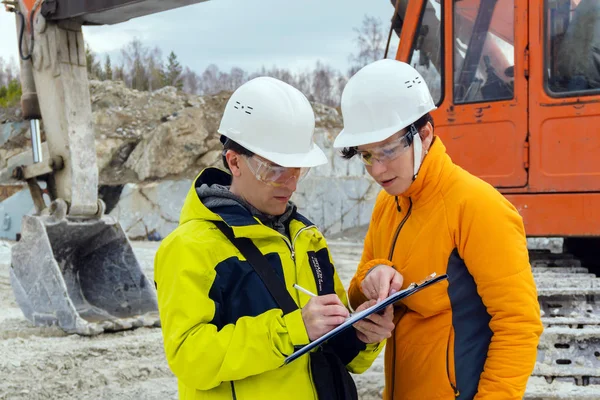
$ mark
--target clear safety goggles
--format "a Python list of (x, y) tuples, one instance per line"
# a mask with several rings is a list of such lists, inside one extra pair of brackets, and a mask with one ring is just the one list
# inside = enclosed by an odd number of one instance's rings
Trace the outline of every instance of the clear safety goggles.
[(410, 129), (407, 133), (390, 142), (375, 148), (367, 150), (357, 150), (357, 153), (361, 161), (368, 166), (372, 166), (375, 160), (379, 161), (381, 163), (385, 163), (394, 160), (409, 149), (412, 142), (413, 133)]
[(297, 168), (283, 167), (278, 165), (274, 165), (266, 161), (253, 157), (243, 156), (249, 169), (254, 175), (256, 179), (268, 185), (276, 187), (287, 185), (291, 180), (295, 179), (297, 183), (304, 179), (311, 168)]

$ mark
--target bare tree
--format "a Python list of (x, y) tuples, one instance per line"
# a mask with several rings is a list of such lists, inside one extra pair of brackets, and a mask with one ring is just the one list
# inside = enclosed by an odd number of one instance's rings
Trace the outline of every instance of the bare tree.
[(337, 77), (336, 77), (334, 86), (335, 86), (336, 97), (335, 98), (335, 106), (339, 105), (341, 100), (341, 96), (345, 87), (347, 83), (348, 79), (347, 77), (340, 73), (338, 73)]
[(148, 58), (149, 52), (148, 48), (144, 46), (140, 40), (136, 37), (121, 50), (121, 53), (125, 63), (125, 74), (126, 82), (131, 88), (139, 90), (148, 90), (149, 86), (148, 81), (148, 72), (145, 63)]
[(162, 54), (161, 50), (157, 46), (153, 49), (148, 51), (148, 54), (146, 59), (148, 82), (148, 90), (151, 91), (159, 89), (166, 85), (165, 73), (163, 64), (162, 59)]
[(19, 80), (20, 69), (17, 64), (14, 57), (11, 57), (9, 62), (7, 66), (5, 67), (6, 81), (7, 85), (9, 84), (8, 83), (15, 79)]
[(125, 76), (124, 67), (122, 63), (121, 65), (119, 65), (114, 68), (113, 79), (115, 80), (119, 80), (125, 82), (126, 80)]
[(200, 76), (200, 93), (204, 95), (213, 94), (219, 91), (219, 76), (220, 72), (218, 67), (214, 64), (210, 64)]
[(381, 19), (365, 15), (363, 18), (362, 25), (358, 28), (354, 28), (356, 35), (355, 40), (357, 44), (357, 53), (350, 55), (349, 60), (351, 64), (349, 75), (352, 76), (365, 65), (383, 58), (386, 44), (386, 37), (383, 29)]
[(313, 76), (311, 88), (311, 91), (314, 97), (315, 101), (327, 105), (335, 105), (333, 89), (334, 87), (333, 82), (335, 78), (335, 73), (331, 67), (324, 65), (318, 60), (316, 66), (313, 72)]
[(310, 101), (316, 101), (312, 93), (312, 86), (313, 75), (311, 71), (306, 70), (306, 71), (298, 73), (295, 80), (295, 87), (303, 93), (308, 97)]
[(6, 82), (6, 77), (5, 62), (3, 58), (1, 56), (0, 59), (0, 87), (5, 86), (7, 81)]
[(86, 62), (88, 75), (90, 79), (103, 79), (103, 74), (102, 67), (99, 61), (97, 61), (96, 54), (92, 50), (86, 42), (85, 46)]
[(185, 67), (184, 71), (182, 75), (183, 87), (183, 91), (187, 93), (194, 94), (198, 94), (200, 86), (200, 79), (198, 75), (188, 67)]
[(233, 67), (229, 74), (229, 80), (230, 84), (228, 89), (232, 91), (236, 90), (239, 87), (248, 80), (248, 74), (242, 69), (238, 67)]
[(113, 78), (113, 71), (110, 58), (109, 55), (106, 55), (105, 59), (104, 68), (104, 79), (108, 80), (112, 80)]

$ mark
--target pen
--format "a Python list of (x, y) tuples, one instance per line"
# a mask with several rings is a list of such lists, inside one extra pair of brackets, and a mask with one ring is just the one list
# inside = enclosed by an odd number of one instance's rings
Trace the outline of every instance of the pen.
[(307, 290), (296, 284), (294, 284), (293, 287), (298, 290), (310, 296), (314, 297), (318, 296), (317, 295)]

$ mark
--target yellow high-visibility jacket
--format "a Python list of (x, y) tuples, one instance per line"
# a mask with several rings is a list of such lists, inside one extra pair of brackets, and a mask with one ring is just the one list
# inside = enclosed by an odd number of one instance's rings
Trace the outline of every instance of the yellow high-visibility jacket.
[[(207, 168), (197, 177), (188, 194), (182, 210), (179, 227), (163, 240), (155, 259), (155, 278), (166, 356), (171, 370), (178, 379), (180, 399), (316, 399), (308, 356), (304, 356), (284, 366), (284, 358), (293, 353), (295, 347), (308, 344), (309, 340), (299, 308), (285, 316), (252, 267), (234, 246), (211, 221), (223, 221), (231, 227), (236, 237), (249, 237), (272, 264), (300, 309), (311, 299), (292, 287), (296, 283), (314, 293), (336, 293), (344, 304), (348, 305), (346, 293), (335, 270), (324, 237), (314, 225), (296, 212), (292, 217), (289, 228), (291, 240), (263, 224), (241, 206), (218, 207), (212, 212), (199, 199), (195, 189), (203, 184), (231, 184), (230, 175), (216, 168)], [(370, 366), (383, 347), (385, 342), (366, 345), (358, 340), (353, 328), (345, 331), (330, 344), (351, 373), (362, 373)]]

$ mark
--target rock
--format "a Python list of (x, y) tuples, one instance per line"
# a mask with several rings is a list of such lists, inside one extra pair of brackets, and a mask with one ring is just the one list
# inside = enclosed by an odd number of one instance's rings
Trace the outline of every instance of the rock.
[(141, 181), (161, 179), (168, 177), (190, 178), (197, 173), (197, 168), (202, 168), (206, 165), (199, 165), (198, 161), (210, 150), (215, 150), (220, 143), (217, 135), (210, 134), (204, 123), (205, 117), (205, 110), (198, 108), (191, 108), (184, 110), (172, 119), (164, 123), (155, 130), (152, 135), (142, 140), (131, 154), (125, 164), (125, 168), (133, 170), (137, 175), (137, 180)]
[[(109, 213), (117, 216), (131, 238), (154, 238), (163, 237), (176, 226), (181, 206), (193, 178), (208, 165), (222, 167), (218, 127), (225, 105), (232, 93), (227, 92), (206, 96), (188, 95), (168, 86), (150, 93), (129, 89), (121, 81), (99, 81), (91, 80), (90, 88), (101, 198), (110, 197)], [(375, 198), (379, 189), (365, 173), (364, 167), (356, 160), (343, 160), (331, 146), (334, 138), (342, 128), (342, 119), (338, 110), (321, 104), (313, 103), (316, 125), (315, 140), (324, 150), (331, 161), (326, 165), (315, 168), (299, 188), (293, 199), (300, 207), (304, 214), (329, 235), (368, 223)], [(0, 164), (4, 168), (7, 158), (24, 151), (30, 151), (29, 131), (27, 123), (12, 120), (0, 126)], [(113, 197), (120, 192), (105, 188), (123, 187), (120, 200)]]
[(123, 187), (118, 205), (109, 214), (117, 219), (130, 239), (153, 240), (159, 240), (169, 234), (178, 224), (180, 211), (186, 195), (190, 188), (191, 180), (182, 180), (178, 181), (167, 181), (137, 184), (128, 184)]
[(0, 124), (2, 124), (10, 122), (17, 122), (21, 121), (21, 118), (22, 112), (19, 105), (14, 107), (4, 108), (0, 108)]

